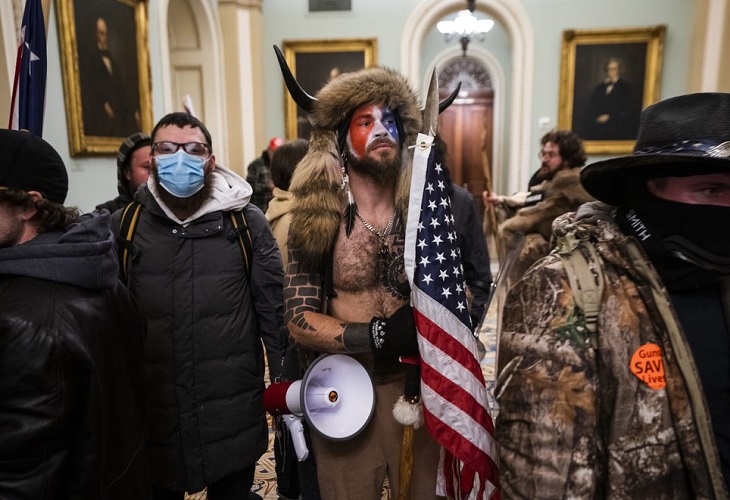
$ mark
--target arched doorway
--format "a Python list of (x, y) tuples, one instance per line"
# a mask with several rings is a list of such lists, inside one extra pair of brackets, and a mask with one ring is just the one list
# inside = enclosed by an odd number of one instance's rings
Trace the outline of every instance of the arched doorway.
[[(476, 0), (476, 9), (486, 14), (502, 25), (509, 36), (512, 62), (510, 82), (508, 116), (505, 116), (504, 131), (499, 128), (495, 129), (495, 135), (501, 135), (505, 142), (505, 160), (495, 165), (494, 182), (501, 191), (508, 192), (516, 191), (524, 185), (529, 177), (530, 127), (531, 119), (534, 46), (533, 34), (529, 18), (524, 8), (518, 0)], [(420, 68), (422, 44), (429, 30), (435, 29), (436, 23), (443, 17), (464, 7), (464, 0), (423, 0), (413, 12), (404, 27), (401, 39), (401, 70), (414, 82), (419, 82), (423, 75)], [(494, 144), (500, 144), (502, 140), (497, 139)]]
[(488, 69), (477, 59), (469, 56), (453, 58), (445, 64), (437, 76), (442, 99), (448, 95), (461, 83), (459, 95), (448, 109), (441, 114), (439, 122), (439, 133), (448, 146), (448, 156), (447, 161), (453, 182), (466, 188), (472, 193), (479, 207), (483, 209), (481, 194), (491, 183), (491, 176), (493, 156), (494, 102), (494, 90)]

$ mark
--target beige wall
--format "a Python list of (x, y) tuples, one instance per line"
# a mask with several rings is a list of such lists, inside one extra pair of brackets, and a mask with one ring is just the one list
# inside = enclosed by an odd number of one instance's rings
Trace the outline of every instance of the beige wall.
[(730, 57), (730, 0), (695, 0), (697, 12), (694, 28), (692, 54), (688, 71), (688, 86), (690, 92), (711, 91), (730, 92), (730, 66), (726, 63)]

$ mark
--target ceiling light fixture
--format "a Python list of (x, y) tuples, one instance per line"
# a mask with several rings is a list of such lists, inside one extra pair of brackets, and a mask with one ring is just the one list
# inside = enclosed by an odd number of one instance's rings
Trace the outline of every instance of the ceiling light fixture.
[(469, 43), (473, 37), (483, 42), (486, 33), (490, 31), (494, 25), (494, 21), (490, 19), (477, 19), (472, 13), (473, 10), (463, 10), (458, 12), (455, 20), (445, 21), (441, 21), (437, 23), (437, 30), (444, 35), (447, 42), (456, 39), (460, 41), (462, 48), (463, 56), (466, 56), (466, 51)]

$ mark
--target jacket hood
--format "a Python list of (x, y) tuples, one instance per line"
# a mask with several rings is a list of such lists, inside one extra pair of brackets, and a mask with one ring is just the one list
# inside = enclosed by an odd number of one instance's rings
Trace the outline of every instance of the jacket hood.
[(217, 211), (238, 211), (248, 204), (253, 192), (251, 185), (244, 179), (232, 171), (217, 164), (212, 175), (212, 189), (207, 201), (194, 213), (182, 222), (164, 203), (160, 198), (152, 174), (148, 179), (146, 186), (152, 196), (168, 218), (184, 226), (209, 213)]
[(273, 197), (269, 202), (268, 208), (265, 215), (270, 224), (273, 222), (291, 211), (293, 203), (293, 194), (287, 191), (275, 187), (273, 191)]
[(113, 288), (117, 280), (118, 265), (111, 228), (111, 215), (106, 212), (94, 212), (81, 216), (77, 222), (71, 224), (62, 231), (44, 233), (21, 245), (0, 249), (0, 274), (32, 277), (79, 286), (90, 289)]

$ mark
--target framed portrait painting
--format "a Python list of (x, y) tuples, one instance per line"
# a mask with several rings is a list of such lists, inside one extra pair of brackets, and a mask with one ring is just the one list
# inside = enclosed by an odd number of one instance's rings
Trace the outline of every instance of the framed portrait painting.
[[(295, 77), (303, 89), (309, 94), (313, 96), (331, 79), (341, 74), (377, 64), (377, 38), (365, 39), (309, 40), (301, 41), (283, 41), (283, 51), (286, 61)], [(300, 110), (284, 86), (286, 135), (288, 139), (303, 138), (308, 140), (311, 130), (305, 112)]]
[(150, 131), (153, 124), (148, 38), (147, 3), (142, 0), (56, 0), (67, 123), (71, 155), (114, 154), (125, 137), (137, 131)]
[(558, 126), (562, 129), (571, 129), (583, 138), (586, 152), (590, 154), (630, 153), (637, 137), (640, 113), (642, 108), (657, 101), (659, 97), (663, 51), (666, 26), (661, 25), (651, 27), (598, 30), (569, 30), (563, 32)]

